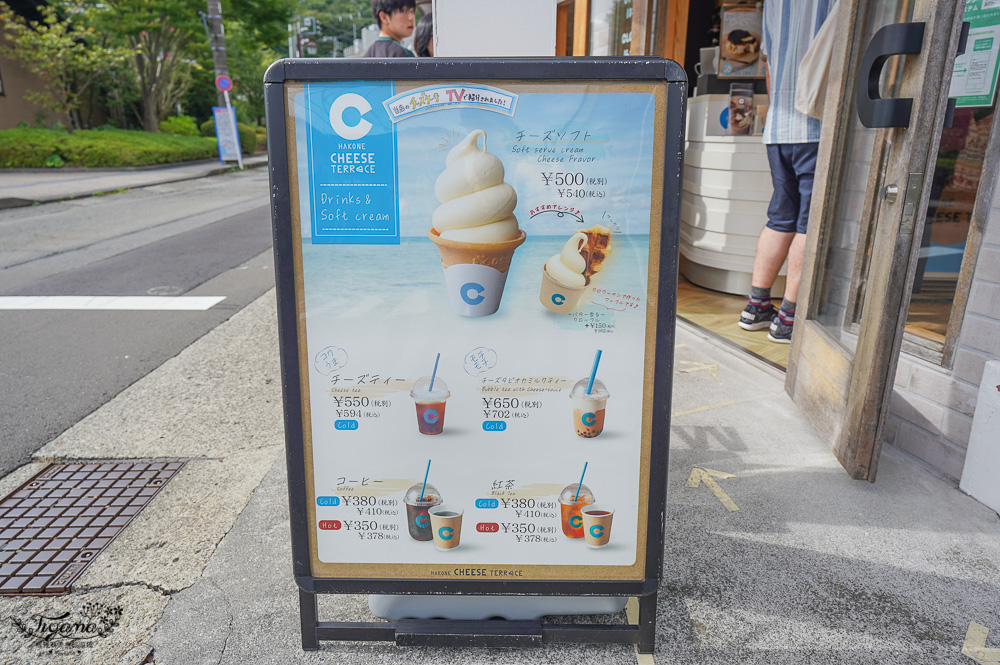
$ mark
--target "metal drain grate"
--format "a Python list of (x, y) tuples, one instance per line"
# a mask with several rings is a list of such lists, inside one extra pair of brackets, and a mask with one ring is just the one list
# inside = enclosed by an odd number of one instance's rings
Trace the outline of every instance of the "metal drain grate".
[(71, 584), (87, 566), (127, 525), (184, 464), (184, 462), (127, 462), (51, 464), (0, 501), (0, 595), (60, 595), (69, 593)]

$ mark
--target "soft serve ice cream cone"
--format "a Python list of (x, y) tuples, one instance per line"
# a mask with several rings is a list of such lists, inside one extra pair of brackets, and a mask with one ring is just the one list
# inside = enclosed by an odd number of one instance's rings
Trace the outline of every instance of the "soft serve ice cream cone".
[(610, 252), (610, 230), (600, 225), (574, 234), (565, 244), (559, 254), (553, 255), (543, 266), (542, 282), (539, 297), (541, 304), (551, 311), (561, 313), (571, 311), (577, 307), (591, 281), (591, 277), (599, 271), (603, 261)]
[[(482, 130), (474, 130), (449, 152), (446, 159), (446, 168), (437, 180), (434, 191), (441, 204), (434, 212), (428, 235), (440, 251), (450, 302), (457, 313), (467, 316), (485, 316), (497, 312), (514, 250), (526, 239), (513, 213), (518, 200), (515, 191), (504, 179), (504, 168), (499, 159), (486, 151), (486, 133)], [(479, 147), (479, 137), (483, 137), (483, 148)]]

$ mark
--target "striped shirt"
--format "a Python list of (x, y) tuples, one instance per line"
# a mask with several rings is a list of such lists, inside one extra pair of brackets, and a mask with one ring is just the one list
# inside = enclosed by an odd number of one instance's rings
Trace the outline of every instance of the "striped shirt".
[(786, 144), (816, 142), (820, 141), (820, 120), (804, 115), (795, 109), (796, 82), (799, 64), (830, 11), (836, 0), (763, 0), (763, 41), (761, 50), (767, 58), (770, 71), (770, 100), (763, 136), (763, 144)]

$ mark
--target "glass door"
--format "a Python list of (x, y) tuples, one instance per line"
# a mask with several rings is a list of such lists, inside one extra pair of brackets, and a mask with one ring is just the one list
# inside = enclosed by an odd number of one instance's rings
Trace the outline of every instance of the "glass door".
[[(838, 33), (846, 36), (832, 66), (827, 100), (846, 100), (825, 112), (815, 187), (795, 335), (785, 388), (825, 437), (851, 477), (874, 481), (877, 472), (880, 430), (891, 392), (922, 235), (938, 142), (947, 110), (947, 84), (959, 40), (962, 3), (942, 3), (935, 0), (841, 0)], [(858, 95), (913, 100), (908, 116), (896, 114), (892, 127), (866, 127), (886, 123), (860, 117)], [(885, 28), (894, 24), (908, 25), (903, 29), (919, 46), (919, 52), (873, 59), (868, 49), (883, 47), (882, 54), (892, 52)]]

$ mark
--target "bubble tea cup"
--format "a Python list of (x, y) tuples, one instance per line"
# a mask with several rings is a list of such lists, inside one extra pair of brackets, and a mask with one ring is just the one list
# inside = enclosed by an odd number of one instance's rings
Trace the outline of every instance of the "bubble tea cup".
[(610, 395), (605, 385), (599, 379), (595, 379), (590, 394), (587, 393), (589, 378), (584, 378), (577, 382), (571, 391), (570, 396), (572, 402), (574, 429), (578, 436), (585, 438), (592, 438), (600, 435), (603, 431), (605, 422), (606, 404)]

